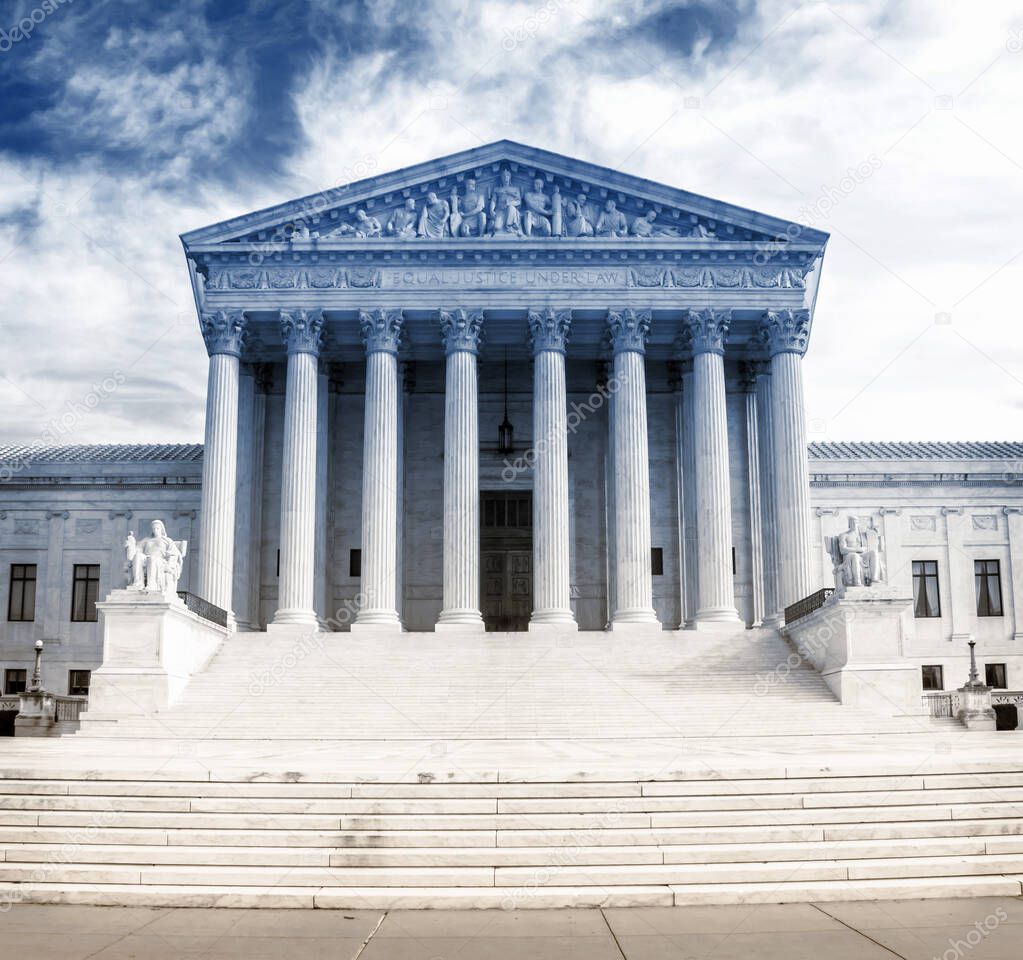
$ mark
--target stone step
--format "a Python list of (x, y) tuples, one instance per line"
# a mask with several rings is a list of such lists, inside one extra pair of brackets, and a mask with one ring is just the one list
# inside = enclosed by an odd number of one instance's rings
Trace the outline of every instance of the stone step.
[(863, 880), (895, 878), (1023, 874), (1023, 854), (952, 857), (916, 857), (842, 861), (777, 861), (766, 863), (551, 865), (539, 872), (535, 866), (444, 866), (359, 867), (183, 865), (133, 865), (0, 862), (0, 883), (18, 883), (44, 879), (48, 882), (224, 886), (383, 887), (454, 887), (597, 886), (610, 887), (685, 884), (716, 884), (829, 880)]
[(29, 882), (22, 884), (0, 883), (0, 898), (26, 903), (171, 907), (370, 909), (552, 909), (572, 907), (617, 907), (912, 899), (1022, 895), (1023, 883), (1019, 877), (977, 876), (899, 879), (711, 884), (683, 884), (667, 886), (578, 887), (402, 888), (243, 887)]
[[(735, 863), (759, 863), (777, 861), (863, 860), (902, 857), (958, 857), (991, 854), (1023, 854), (1023, 838), (1000, 837), (992, 838), (945, 838), (904, 840), (783, 843), (739, 843), (603, 847), (575, 846), (567, 850), (553, 847), (403, 848), (351, 849), (335, 847), (307, 848), (279, 847), (133, 845), (129, 844), (83, 845), (76, 861), (83, 864), (364, 867), (441, 866), (492, 866), (605, 865)], [(64, 852), (64, 845), (55, 843), (5, 843), (0, 858), (10, 863), (49, 863), (58, 861)]]

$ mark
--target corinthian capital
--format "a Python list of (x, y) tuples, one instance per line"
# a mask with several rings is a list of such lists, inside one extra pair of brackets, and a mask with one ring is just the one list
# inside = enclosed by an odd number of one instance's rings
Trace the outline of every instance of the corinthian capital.
[(221, 310), (202, 314), (200, 321), (202, 333), (209, 355), (224, 354), (236, 357), (240, 357), (246, 338), (245, 318), (243, 311), (225, 311)]
[(571, 325), (571, 311), (548, 308), (541, 311), (529, 311), (528, 318), (529, 339), (534, 354), (546, 351), (555, 351), (564, 353), (566, 349)]
[(620, 312), (608, 311), (608, 327), (613, 353), (632, 352), (645, 353), (645, 345), (650, 332), (651, 320), (651, 310), (642, 310), (627, 309)]
[(295, 353), (308, 353), (318, 355), (322, 342), (323, 328), (323, 318), (321, 310), (294, 309), (280, 312), (281, 335), (289, 355)]
[(457, 309), (449, 311), (440, 310), (440, 320), (441, 332), (446, 354), (462, 351), (477, 354), (482, 339), (483, 310), (474, 310)]
[(378, 310), (360, 310), (359, 315), (362, 337), (367, 354), (379, 352), (397, 353), (402, 334), (403, 316), (401, 310)]
[(805, 309), (791, 310), (769, 311), (764, 314), (759, 332), (759, 336), (770, 357), (783, 353), (795, 353), (801, 356), (805, 354), (808, 345), (809, 329), (809, 311)]
[(723, 354), (725, 341), (731, 321), (731, 312), (727, 310), (705, 308), (701, 309), (690, 309), (683, 320), (679, 339), (682, 346), (694, 355), (709, 353)]

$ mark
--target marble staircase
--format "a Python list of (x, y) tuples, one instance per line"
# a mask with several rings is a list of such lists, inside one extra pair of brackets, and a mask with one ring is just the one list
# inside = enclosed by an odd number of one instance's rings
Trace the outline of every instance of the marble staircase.
[(185, 779), (164, 769), (134, 781), (94, 770), (55, 777), (8, 776), (0, 782), (0, 901), (179, 906), (366, 908), (625, 906), (1010, 895), (1023, 893), (1023, 772), (993, 761), (965, 773), (906, 771), (871, 775), (834, 771), (810, 777), (756, 776), (738, 771), (665, 775), (662, 779), (606, 781), (586, 779), (532, 782), (335, 782), (322, 773), (296, 781), (297, 774), (235, 774), (236, 779)]
[(802, 664), (775, 631), (729, 634), (673, 633), (639, 638), (620, 634), (405, 635), (392, 637), (234, 635), (169, 711), (140, 720), (84, 723), (78, 736), (44, 741), (12, 741), (0, 760), (0, 901), (128, 905), (342, 908), (529, 907), (699, 904), (1023, 894), (1023, 737), (968, 732), (895, 710), (867, 713), (839, 704), (816, 671)]
[(907, 716), (897, 709), (870, 713), (839, 704), (815, 669), (798, 658), (776, 631), (764, 629), (722, 634), (674, 631), (636, 637), (620, 633), (401, 634), (376, 638), (339, 633), (284, 637), (254, 633), (234, 634), (170, 710), (145, 719), (109, 723), (85, 722), (87, 736), (179, 738), (368, 740), (473, 738), (480, 739), (810, 736), (822, 734), (903, 732), (930, 728), (932, 722), (921, 715)]

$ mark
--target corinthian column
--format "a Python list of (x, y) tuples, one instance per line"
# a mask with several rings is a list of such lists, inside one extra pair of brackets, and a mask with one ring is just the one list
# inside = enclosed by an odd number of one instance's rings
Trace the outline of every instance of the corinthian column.
[(482, 310), (467, 310), (440, 311), (441, 331), (446, 353), (444, 453), (443, 609), (435, 629), (483, 630), (484, 626), (479, 607), (479, 563), (478, 403), (477, 358), (483, 322)]
[(281, 313), (281, 333), (288, 352), (285, 395), (285, 411), (282, 454), (283, 469), (281, 499), (280, 564), (278, 603), (272, 626), (289, 625), (315, 630), (319, 627), (314, 605), (314, 572), (317, 462), (318, 356), (321, 344), (323, 320), (321, 312), (300, 309)]
[(399, 389), (397, 355), (402, 329), (402, 314), (400, 310), (360, 311), (360, 322), (367, 355), (366, 371), (362, 505), (362, 574), (361, 589), (363, 605), (352, 628), (355, 632), (365, 628), (399, 631), (403, 628), (397, 610), (396, 578), (397, 574), (398, 428)]
[(744, 361), (741, 365), (742, 384), (745, 395), (747, 471), (750, 539), (752, 567), (751, 612), (750, 616), (751, 626), (758, 627), (763, 624), (765, 616), (765, 585), (762, 516), (762, 500), (758, 400), (756, 390), (761, 364), (756, 361)]
[(645, 373), (645, 346), (651, 323), (651, 312), (630, 310), (608, 313), (608, 321), (614, 359), (612, 384), (613, 424), (612, 442), (614, 466), (615, 593), (611, 629), (635, 628), (644, 624), (660, 629), (652, 601), (651, 544), (648, 445)]
[(533, 406), (534, 484), (534, 519), (533, 544), (534, 566), (534, 607), (529, 626), (530, 631), (548, 626), (577, 628), (570, 606), (569, 501), (565, 354), (571, 319), (570, 311), (548, 311), (530, 312), (528, 318), (529, 332), (534, 358)]
[(245, 321), (242, 311), (218, 311), (202, 315), (201, 328), (209, 355), (201, 509), (201, 527), (202, 545), (198, 575), (198, 593), (207, 601), (227, 611), (229, 627), (234, 628), (232, 605), (237, 466), (239, 386), (239, 360), (245, 338)]
[(694, 626), (722, 623), (734, 626), (740, 625), (734, 599), (732, 556), (732, 532), (725, 380), (723, 359), (725, 339), (730, 321), (730, 312), (721, 310), (702, 309), (689, 311), (682, 330), (683, 340), (689, 344), (693, 357), (695, 484), (697, 539), (697, 573), (698, 595)]
[(802, 366), (802, 357), (807, 347), (809, 332), (809, 313), (805, 310), (784, 310), (765, 313), (760, 333), (770, 358), (770, 405), (773, 436), (775, 480), (775, 515), (778, 567), (777, 574), (779, 606), (783, 608), (809, 595), (817, 586), (813, 571), (812, 539)]

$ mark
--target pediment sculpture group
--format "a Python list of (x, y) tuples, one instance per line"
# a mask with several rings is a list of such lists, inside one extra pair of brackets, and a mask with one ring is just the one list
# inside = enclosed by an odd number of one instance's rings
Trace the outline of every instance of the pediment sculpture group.
[[(631, 219), (617, 207), (615, 200), (607, 199), (601, 209), (583, 193), (575, 197), (563, 198), (556, 184), (550, 197), (545, 193), (544, 179), (534, 178), (531, 190), (524, 190), (512, 182), (511, 171), (505, 168), (488, 195), (473, 179), (467, 179), (461, 196), (453, 188), (448, 200), (431, 190), (421, 205), (411, 196), (382, 221), (361, 208), (356, 211), (354, 222), (346, 222), (320, 237), (388, 238), (401, 240), (455, 238), (542, 238), (559, 237), (717, 239), (707, 227), (698, 223), (685, 230), (657, 223), (657, 211), (652, 209)], [(310, 239), (312, 235), (305, 223), (296, 223), (292, 239)]]

